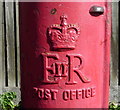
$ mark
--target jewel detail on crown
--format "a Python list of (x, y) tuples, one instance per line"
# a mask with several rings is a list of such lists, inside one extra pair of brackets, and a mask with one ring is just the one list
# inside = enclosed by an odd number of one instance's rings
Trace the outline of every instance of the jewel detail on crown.
[(80, 29), (78, 25), (72, 24), (67, 24), (67, 15), (62, 15), (61, 17), (60, 15), (61, 24), (55, 24), (51, 25), (48, 29), (48, 33), (51, 40), (53, 49), (75, 49), (75, 44), (80, 34)]

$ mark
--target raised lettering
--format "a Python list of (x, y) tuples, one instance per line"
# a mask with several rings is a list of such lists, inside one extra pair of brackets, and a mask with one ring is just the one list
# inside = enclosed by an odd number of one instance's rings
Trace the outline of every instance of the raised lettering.
[(58, 90), (55, 89), (51, 89), (51, 98), (54, 100), (56, 100), (57, 96)]
[(91, 88), (87, 88), (85, 91), (86, 98), (92, 97), (91, 96)]
[(69, 100), (70, 98), (70, 90), (65, 90), (63, 93), (63, 99), (65, 100)]
[(44, 98), (47, 99), (51, 99), (51, 94), (49, 89), (45, 89), (44, 92)]
[(85, 89), (82, 89), (82, 99), (85, 99)]
[[(63, 100), (67, 101), (70, 100), (80, 99), (84, 99), (88, 98), (93, 97), (96, 95), (96, 87), (88, 87), (90, 88), (75, 89), (68, 90), (64, 90), (62, 94)], [(57, 99), (57, 95), (59, 91), (56, 89), (50, 89), (38, 88), (34, 87), (35, 92), (36, 92), (39, 99), (46, 100), (56, 100)]]
[(82, 95), (82, 91), (83, 90), (79, 89), (77, 90), (76, 91), (76, 99), (79, 99)]
[(67, 63), (63, 62), (57, 62), (55, 63), (56, 67), (56, 72), (55, 77), (66, 77), (68, 73), (67, 69), (68, 65)]
[(93, 87), (89, 88), (78, 89), (64, 90), (63, 93), (63, 99), (67, 101), (70, 100), (80, 99), (84, 99), (92, 97), (94, 97), (96, 92), (95, 89), (95, 87)]
[(70, 93), (70, 100), (72, 100), (76, 98), (76, 90), (71, 90)]
[[(76, 72), (78, 76), (82, 81), (82, 82), (87, 83), (89, 83), (91, 81), (87, 78), (86, 77), (80, 70), (83, 66), (83, 59), (81, 55), (79, 54), (67, 54), (67, 55), (69, 62), (69, 78), (67, 83), (65, 84), (76, 84), (77, 83), (74, 78), (74, 72)], [(79, 59), (79, 66), (76, 65), (76, 67), (74, 67), (74, 62), (75, 58)]]
[(91, 89), (91, 95), (93, 98), (96, 94), (96, 89), (97, 88), (93, 87)]
[[(43, 63), (44, 69), (43, 67), (44, 74), (43, 72), (44, 76), (43, 74), (44, 77), (43, 82), (45, 83), (54, 84), (58, 84), (60, 80), (57, 79), (62, 79), (62, 77), (67, 77), (63, 79), (65, 79), (65, 84), (72, 85), (72, 84), (76, 84), (78, 82), (76, 81), (75, 80), (75, 72), (76, 74), (83, 83), (89, 83), (90, 81), (81, 71), (81, 70), (83, 66), (83, 61), (84, 63), (83, 57), (79, 54), (67, 54), (66, 56), (68, 59), (68, 61), (61, 62), (57, 61), (59, 60), (59, 55), (56, 53), (42, 53), (43, 59)], [(49, 59), (53, 59), (54, 60), (53, 64), (51, 61), (52, 64), (49, 64)], [(77, 59), (77, 61), (78, 65), (75, 65), (75, 59)], [(56, 77), (61, 77), (59, 78)]]
[(54, 100), (58, 99), (57, 98), (57, 96), (58, 90), (54, 89), (49, 89), (39, 88), (35, 88), (34, 86), (34, 89), (40, 99), (49, 100), (49, 99)]
[[(55, 66), (53, 63), (53, 67), (49, 66), (48, 63), (48, 59), (50, 58), (54, 58), (52, 59), (58, 60), (59, 58), (58, 54), (46, 53), (42, 53), (43, 59), (43, 61), (44, 65), (43, 63), (44, 67), (44, 78), (43, 82), (46, 83), (59, 83), (57, 81), (51, 80), (49, 78), (48, 71), (51, 71), (54, 75), (55, 73)], [(52, 79), (52, 78), (51, 77), (51, 79)]]
[(44, 96), (44, 89), (42, 89), (38, 88), (38, 96), (41, 100)]

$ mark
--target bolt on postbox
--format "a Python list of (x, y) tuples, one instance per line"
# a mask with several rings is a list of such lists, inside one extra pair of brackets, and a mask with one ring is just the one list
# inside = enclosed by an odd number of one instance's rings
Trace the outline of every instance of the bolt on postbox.
[(45, 108), (108, 108), (109, 86), (109, 75), (110, 53), (111, 17), (111, 7), (110, 3), (106, 2), (63, 2), (57, 2), (49, 1), (51, 2), (44, 1), (46, 2), (20, 2), (19, 6), (20, 10), (20, 53), (21, 58), (20, 62), (21, 68), (21, 89), (22, 107), (31, 109), (38, 108), (36, 109)]

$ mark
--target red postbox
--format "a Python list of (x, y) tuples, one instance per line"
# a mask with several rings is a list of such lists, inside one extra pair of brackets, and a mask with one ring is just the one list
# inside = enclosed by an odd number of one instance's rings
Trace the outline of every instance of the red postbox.
[(21, 64), (21, 86), (22, 104), (23, 108), (32, 108), (30, 109), (39, 108), (101, 108), (108, 108), (109, 81), (110, 47), (111, 12), (110, 3), (106, 2), (49, 2), (43, 1), (45, 2), (20, 2), (20, 42)]

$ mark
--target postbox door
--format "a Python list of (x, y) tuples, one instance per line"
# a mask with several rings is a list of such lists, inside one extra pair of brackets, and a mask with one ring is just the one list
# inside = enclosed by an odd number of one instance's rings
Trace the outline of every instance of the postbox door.
[(109, 75), (109, 58), (110, 36), (110, 7), (109, 3), (105, 2), (42, 2), (32, 2), (34, 3), (26, 2), (28, 3), (20, 2), (20, 41), (21, 63), (21, 86), (22, 104), (23, 108), (107, 108), (108, 106)]

